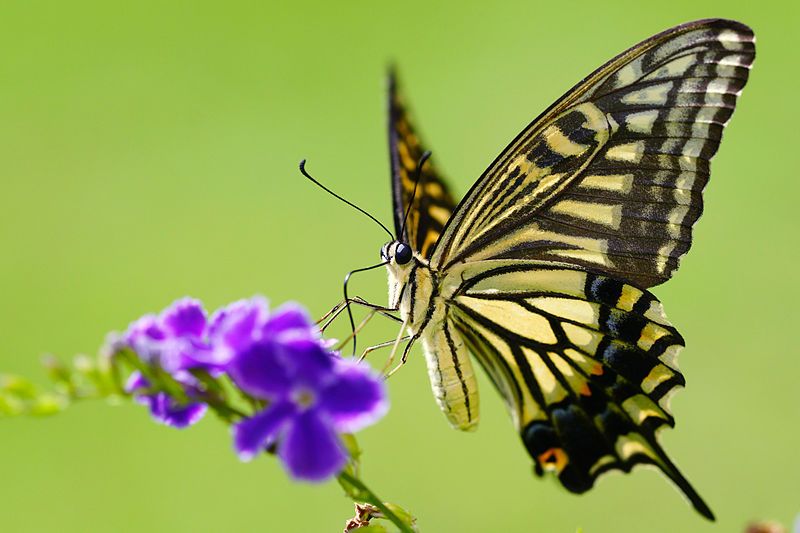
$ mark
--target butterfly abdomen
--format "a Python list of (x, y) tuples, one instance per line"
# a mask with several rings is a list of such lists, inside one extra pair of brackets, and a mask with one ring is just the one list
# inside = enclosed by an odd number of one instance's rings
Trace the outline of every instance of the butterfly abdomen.
[[(454, 428), (467, 431), (475, 429), (479, 418), (479, 403), (476, 379), (466, 346), (460, 334), (447, 319), (447, 303), (440, 293), (434, 273), (422, 263), (418, 261), (402, 279), (406, 281), (402, 288), (394, 291), (401, 295), (400, 308), (402, 317), (412, 338), (420, 339), (424, 352), (433, 394), (438, 405)], [(390, 277), (390, 282), (398, 280), (401, 276)]]
[(468, 351), (461, 336), (444, 316), (444, 312), (429, 324), (422, 337), (422, 342), (433, 393), (440, 408), (454, 428), (469, 431), (476, 429), (479, 418), (479, 400), (476, 380)]

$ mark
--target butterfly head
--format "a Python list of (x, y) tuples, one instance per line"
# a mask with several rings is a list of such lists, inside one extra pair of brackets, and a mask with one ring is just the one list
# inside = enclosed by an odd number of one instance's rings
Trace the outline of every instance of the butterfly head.
[(384, 245), (381, 249), (381, 259), (388, 262), (387, 265), (403, 267), (411, 263), (413, 259), (413, 252), (411, 246), (406, 243), (399, 241), (393, 241)]
[(389, 295), (389, 306), (396, 308), (400, 306), (400, 299), (403, 292), (403, 288), (408, 281), (409, 276), (412, 269), (410, 267), (415, 263), (413, 251), (410, 245), (397, 239), (384, 245), (381, 249), (381, 258), (386, 266), (388, 273)]

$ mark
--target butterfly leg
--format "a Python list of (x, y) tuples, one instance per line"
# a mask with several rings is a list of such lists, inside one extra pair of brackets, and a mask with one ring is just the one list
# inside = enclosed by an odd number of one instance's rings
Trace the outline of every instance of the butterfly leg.
[[(391, 340), (389, 341), (383, 342), (366, 348), (363, 352), (359, 358), (359, 362), (364, 360), (369, 353), (376, 350), (387, 347), (396, 345), (397, 340)], [(410, 339), (410, 336), (405, 336), (400, 339), (400, 343)]]
[(332, 314), (334, 319), (340, 312), (344, 305), (344, 302), (339, 302), (326, 313), (314, 323), (318, 326), (324, 322), (326, 322), (330, 317), (332, 320)]
[[(403, 351), (400, 363), (395, 366), (391, 371), (386, 374), (387, 379), (390, 377), (403, 366), (406, 364), (410, 350), (414, 343), (419, 338), (419, 334), (415, 334), (408, 338), (408, 341)], [(391, 355), (384, 368), (384, 372), (391, 364), (401, 339), (399, 334), (395, 346), (392, 351)]]
[[(387, 369), (391, 366), (393, 362), (399, 345), (402, 341), (403, 337), (403, 334), (406, 330), (407, 325), (407, 321), (404, 321), (400, 329), (396, 338), (392, 344), (392, 349), (388, 358), (381, 372), (388, 378), (392, 372), (387, 373)], [(413, 338), (408, 341), (411, 342)]]
[[(336, 348), (336, 350), (340, 350), (357, 335), (376, 314), (383, 313), (380, 309), (375, 308), (371, 308), (367, 315), (349, 335), (343, 340), (339, 344)], [(384, 315), (393, 318), (397, 318), (392, 315)], [(393, 340), (387, 343), (392, 344)], [(363, 359), (364, 355), (360, 358)], [(369, 349), (373, 347), (367, 348)]]
[(348, 303), (359, 305), (373, 310), (377, 313), (399, 322), (402, 320), (390, 313), (398, 311), (397, 309), (377, 305), (369, 302), (360, 297), (356, 297), (341, 301), (337, 304), (317, 321), (317, 325), (322, 324), (319, 331), (324, 332), (347, 307)]
[(320, 327), (320, 331), (324, 332), (337, 317), (345, 310), (347, 305), (347, 301), (343, 300), (335, 305), (334, 307), (319, 319), (316, 323), (318, 326), (324, 322), (324, 324)]

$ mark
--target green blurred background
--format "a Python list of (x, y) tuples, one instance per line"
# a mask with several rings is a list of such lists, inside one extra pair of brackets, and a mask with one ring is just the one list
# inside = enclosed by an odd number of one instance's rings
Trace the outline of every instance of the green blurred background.
[[(701, 520), (663, 477), (648, 469), (603, 478), (589, 494), (573, 497), (551, 480), (538, 480), (498, 398), (483, 378), (483, 419), (476, 435), (451, 431), (433, 402), (420, 351), (390, 383), (393, 408), (384, 422), (362, 433), (366, 479), (384, 497), (411, 509), (425, 532), (476, 531), (612, 532), (741, 531), (750, 519), (771, 518), (789, 523), (800, 510), (798, 288), (797, 39), (798, 15), (791, 3), (686, 1), (575, 4), (564, 2), (225, 2), (3, 2), (0, 11), (0, 369), (42, 378), (40, 355), (94, 352), (107, 333), (186, 294), (200, 297), (211, 308), (260, 291), (276, 303), (297, 298), (319, 315), (338, 300), (344, 272), (374, 262), (385, 236), (373, 224), (311, 186), (295, 169), (301, 157), (324, 183), (391, 222), (383, 103), (385, 66), (397, 61), (423, 134), (460, 195), (519, 130), (577, 80), (632, 43), (680, 22), (711, 16), (735, 18), (752, 25), (758, 36), (758, 60), (716, 161), (694, 247), (675, 280), (655, 291), (689, 343), (681, 362), (690, 386), (672, 402), (679, 425), (662, 436), (666, 448), (718, 515), (716, 526)], [(140, 406), (81, 403), (51, 420), (0, 420), (0, 513), (3, 531), (338, 532), (353, 509), (336, 485), (310, 486), (290, 483), (275, 460), (238, 463), (226, 429), (212, 417), (186, 432), (154, 425)], [(375, 272), (355, 279), (356, 292), (377, 301), (385, 300), (385, 275)], [(376, 321), (365, 341), (393, 338), (395, 327)]]

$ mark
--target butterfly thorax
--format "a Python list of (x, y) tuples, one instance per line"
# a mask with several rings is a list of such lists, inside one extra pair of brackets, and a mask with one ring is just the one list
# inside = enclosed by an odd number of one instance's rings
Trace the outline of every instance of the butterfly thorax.
[(432, 297), (435, 291), (435, 276), (425, 260), (417, 255), (412, 253), (410, 260), (404, 260), (403, 253), (403, 247), (410, 250), (407, 245), (399, 241), (395, 241), (385, 244), (381, 250), (381, 257), (387, 261), (389, 306), (400, 311), (401, 317), (406, 324), (412, 335), (422, 329), (430, 317), (426, 321), (427, 310), (430, 306)]

